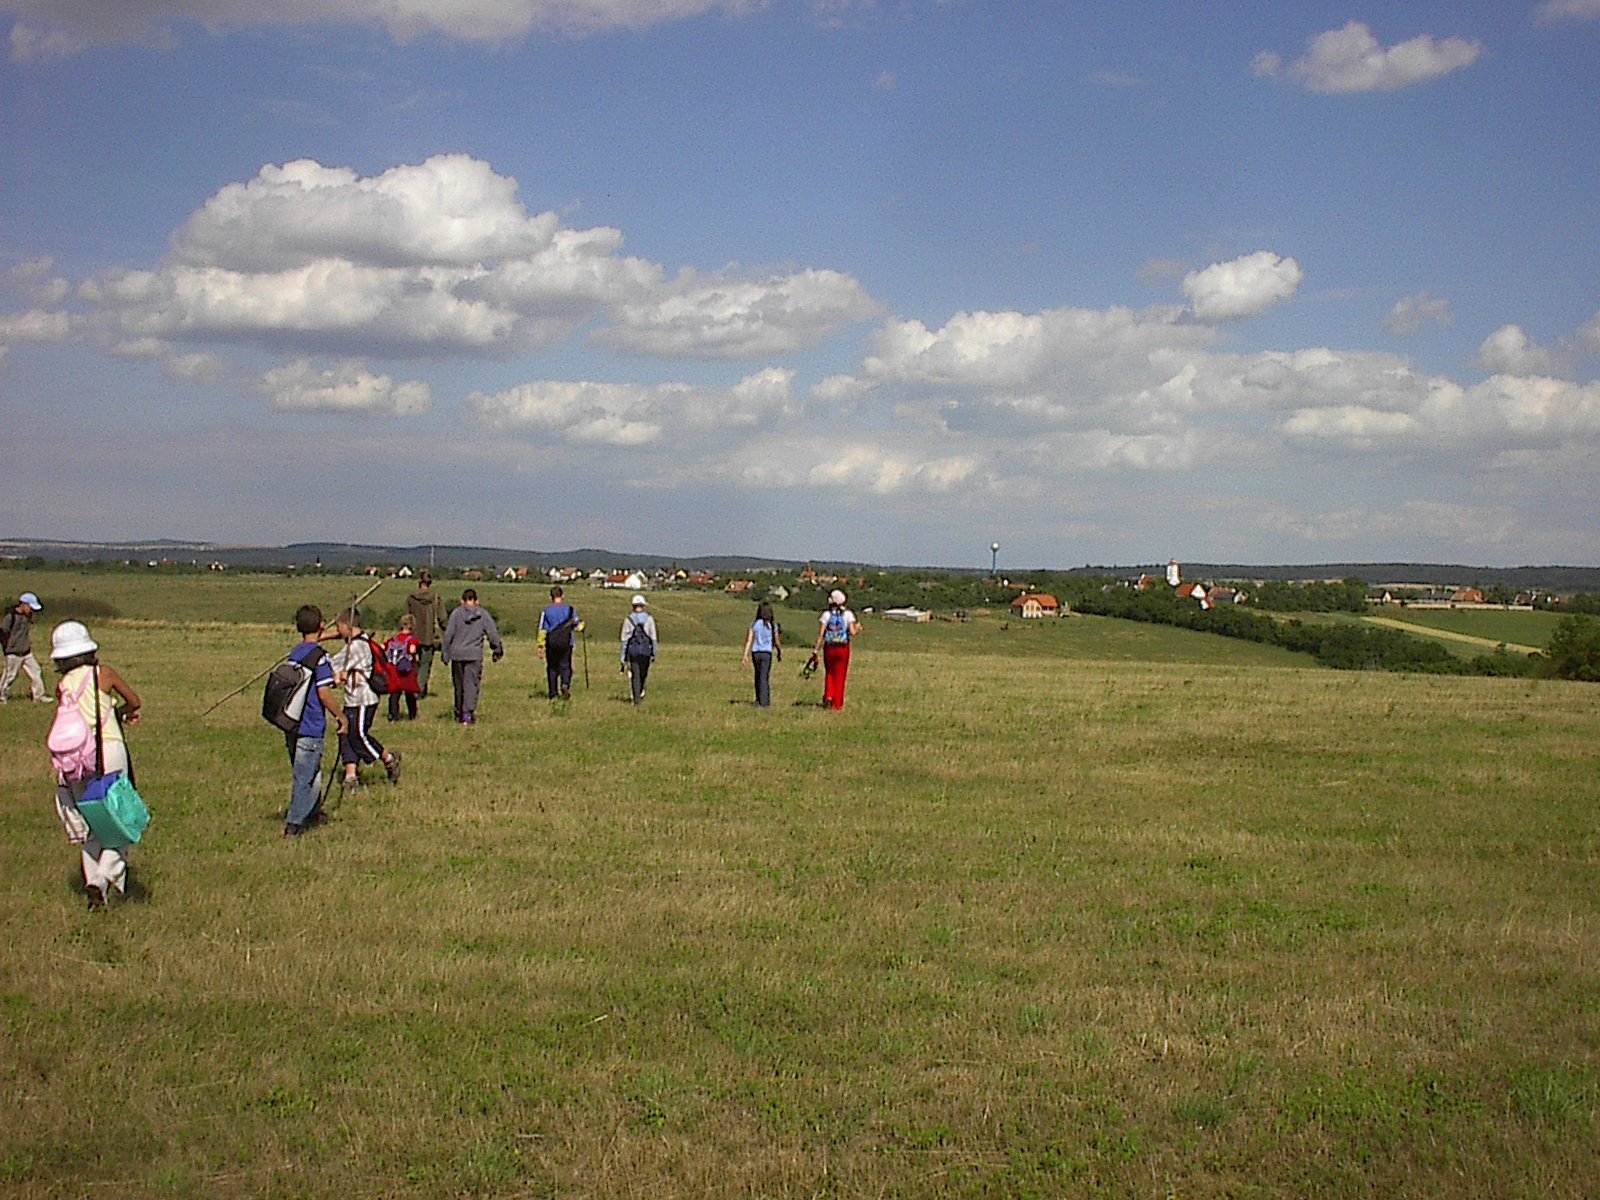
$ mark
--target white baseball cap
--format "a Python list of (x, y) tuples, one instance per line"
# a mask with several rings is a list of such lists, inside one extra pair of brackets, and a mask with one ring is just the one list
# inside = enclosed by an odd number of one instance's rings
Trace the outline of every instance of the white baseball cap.
[(24, 604), (36, 612), (42, 610), (42, 605), (35, 594), (31, 592), (24, 592), (19, 599), (19, 603)]
[(843, 606), (846, 602), (846, 596), (841, 590), (835, 589), (830, 593), (829, 600), (830, 605)]
[(641, 594), (635, 594), (632, 598), (631, 602), (632, 606), (639, 607), (649, 607), (646, 598)]

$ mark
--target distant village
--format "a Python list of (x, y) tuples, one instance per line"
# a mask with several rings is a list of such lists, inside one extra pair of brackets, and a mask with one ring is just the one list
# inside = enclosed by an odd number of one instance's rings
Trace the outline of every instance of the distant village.
[[(796, 572), (772, 568), (741, 576), (667, 566), (647, 570), (627, 567), (587, 570), (573, 566), (435, 569), (435, 577), (462, 581), (572, 585), (637, 592), (676, 590), (719, 591), (727, 595), (785, 603), (802, 592), (807, 604), (817, 592), (837, 587), (877, 593), (889, 571), (852, 575), (819, 572), (809, 564)], [(1397, 605), (1422, 608), (1458, 608), (1531, 609), (1559, 604), (1560, 596), (1536, 590), (1485, 589), (1473, 586), (1442, 587), (1420, 583), (1393, 583), (1367, 587), (1363, 599), (1370, 606)], [(1140, 592), (1169, 588), (1178, 599), (1191, 600), (1201, 609), (1250, 604), (1256, 591), (1345, 585), (1345, 580), (1305, 580), (1292, 583), (1257, 581), (1252, 588), (1237, 581), (1186, 580), (1181, 563), (1172, 559), (1163, 574), (1142, 573), (1099, 585), (1103, 592), (1125, 587)], [(999, 577), (976, 577), (969, 573), (958, 578), (985, 586), (984, 602), (1005, 601), (1012, 617), (1027, 620), (1072, 616), (1071, 601), (1023, 582)], [(959, 606), (945, 611), (931, 605), (897, 604), (884, 607), (863, 604), (862, 611), (886, 620), (918, 623), (940, 618), (964, 620), (967, 613)], [(368, 577), (411, 579), (420, 569), (409, 565), (369, 564), (357, 572)], [(917, 580), (916, 587), (929, 592), (945, 588), (950, 579), (942, 577)], [(151, 568), (180, 566), (170, 559), (149, 561)], [(220, 572), (229, 569), (222, 561), (211, 561), (207, 569)]]
[(409, 580), (427, 568), (441, 584), (483, 582), (544, 588), (554, 584), (635, 592), (682, 590), (712, 592), (799, 608), (817, 607), (828, 589), (843, 588), (857, 613), (900, 622), (965, 621), (972, 612), (1000, 613), (1031, 622), (1119, 607), (1118, 598), (1169, 596), (1205, 611), (1248, 607), (1265, 611), (1357, 611), (1387, 606), (1595, 611), (1600, 602), (1600, 567), (1507, 568), (1444, 567), (1428, 564), (1329, 564), (1317, 567), (1188, 566), (1173, 558), (1164, 568), (1107, 566), (1005, 573), (994, 560), (988, 570), (932, 567), (882, 569), (858, 563), (818, 565), (759, 559), (720, 561), (713, 557), (682, 564), (643, 554), (644, 564), (600, 550), (579, 550), (557, 556), (486, 548), (440, 547), (436, 562), (432, 546), (413, 548), (316, 544), (277, 548), (224, 547), (205, 543), (61, 543), (0, 538), (0, 561), (87, 569), (338, 574)]

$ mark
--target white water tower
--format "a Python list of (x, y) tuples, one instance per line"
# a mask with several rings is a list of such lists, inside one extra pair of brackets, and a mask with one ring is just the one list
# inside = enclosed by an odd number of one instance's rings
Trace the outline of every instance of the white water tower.
[(1167, 568), (1166, 577), (1168, 584), (1175, 588), (1181, 583), (1181, 570), (1178, 562), (1174, 559), (1169, 561)]

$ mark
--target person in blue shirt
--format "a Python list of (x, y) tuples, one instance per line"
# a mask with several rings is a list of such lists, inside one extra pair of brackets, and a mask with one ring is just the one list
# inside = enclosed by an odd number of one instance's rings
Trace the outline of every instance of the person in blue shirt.
[(754, 668), (755, 704), (760, 707), (770, 707), (770, 675), (774, 657), (781, 662), (781, 637), (771, 604), (763, 601), (758, 606), (755, 620), (747, 633), (743, 657), (744, 666)]
[(573, 606), (565, 602), (563, 588), (557, 585), (550, 588), (551, 604), (543, 610), (537, 635), (537, 650), (546, 663), (548, 696), (551, 701), (570, 698), (573, 669), (572, 662), (574, 639), (584, 628)]
[(296, 613), (296, 627), (302, 639), (288, 654), (288, 660), (310, 666), (313, 672), (312, 685), (317, 701), (307, 700), (298, 728), (284, 735), (292, 770), (292, 788), (283, 837), (300, 836), (309, 827), (323, 823), (326, 819), (321, 803), (323, 741), (330, 715), (340, 736), (347, 731), (340, 695), (336, 692), (332, 667), (320, 645), (324, 630), (323, 614), (316, 606), (305, 605)]

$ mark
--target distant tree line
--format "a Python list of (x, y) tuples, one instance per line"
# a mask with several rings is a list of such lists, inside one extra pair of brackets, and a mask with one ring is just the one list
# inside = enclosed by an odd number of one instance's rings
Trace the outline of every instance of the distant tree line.
[(1356, 624), (1309, 624), (1297, 619), (1282, 620), (1233, 605), (1204, 609), (1190, 599), (1180, 598), (1166, 588), (1142, 591), (1117, 587), (1082, 599), (1077, 607), (1080, 612), (1172, 626), (1284, 648), (1311, 655), (1322, 665), (1341, 670), (1379, 670), (1458, 675), (1517, 676), (1537, 674), (1547, 667), (1544, 655), (1518, 657), (1501, 652), (1463, 660), (1438, 643), (1396, 630)]
[(1552, 603), (1550, 608), (1561, 612), (1577, 614), (1600, 615), (1600, 595), (1584, 593), (1579, 593)]
[(1359, 579), (1346, 579), (1332, 582), (1295, 583), (1278, 581), (1267, 581), (1255, 586), (1251, 601), (1257, 607), (1279, 612), (1364, 612), (1368, 605), (1369, 584)]

